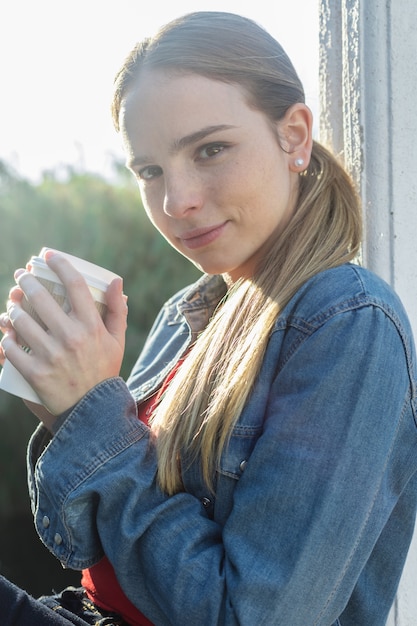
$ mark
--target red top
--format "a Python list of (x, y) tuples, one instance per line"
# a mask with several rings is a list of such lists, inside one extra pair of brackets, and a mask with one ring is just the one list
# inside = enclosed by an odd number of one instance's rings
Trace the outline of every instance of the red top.
[[(99, 607), (111, 612), (117, 613), (132, 626), (152, 626), (152, 624), (130, 601), (125, 595), (118, 582), (112, 566), (107, 557), (103, 557), (97, 564), (87, 569), (83, 570), (81, 584), (85, 589), (89, 598)], [(165, 380), (159, 392), (138, 406), (138, 416), (140, 420), (147, 424), (150, 416), (161, 396), (183, 360), (182, 358), (176, 365)]]

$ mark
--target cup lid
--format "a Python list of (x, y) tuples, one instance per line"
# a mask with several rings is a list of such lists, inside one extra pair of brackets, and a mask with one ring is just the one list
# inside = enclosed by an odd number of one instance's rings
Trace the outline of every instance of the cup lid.
[[(119, 278), (120, 276), (102, 267), (80, 258), (67, 253), (55, 250), (60, 254), (69, 260), (74, 267), (82, 274), (89, 285), (103, 291), (107, 289), (108, 284), (115, 278)], [(44, 259), (44, 255), (48, 250), (52, 250), (52, 248), (43, 247), (38, 256), (33, 256), (30, 261), (31, 264), (38, 267), (47, 268), (54, 274), (47, 265)], [(59, 282), (61, 282), (58, 277), (56, 277)]]

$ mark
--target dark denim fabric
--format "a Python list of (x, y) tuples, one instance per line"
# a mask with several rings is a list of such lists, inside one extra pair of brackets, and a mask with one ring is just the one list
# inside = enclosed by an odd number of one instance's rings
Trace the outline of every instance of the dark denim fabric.
[(0, 620), (1, 626), (130, 626), (119, 617), (99, 609), (89, 601), (83, 589), (70, 587), (57, 594), (36, 599), (4, 578), (0, 576)]
[(83, 588), (68, 587), (59, 593), (51, 596), (43, 596), (38, 600), (46, 606), (63, 617), (76, 626), (128, 626), (128, 624), (119, 616), (98, 607), (90, 601)]

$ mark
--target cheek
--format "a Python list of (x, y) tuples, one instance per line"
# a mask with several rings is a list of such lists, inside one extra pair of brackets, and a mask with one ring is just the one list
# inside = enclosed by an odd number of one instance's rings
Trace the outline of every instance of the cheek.
[(170, 221), (163, 209), (163, 202), (159, 202), (156, 198), (151, 197), (151, 194), (146, 193), (146, 194), (141, 191), (141, 199), (144, 210), (149, 220), (159, 233), (172, 244), (173, 237), (170, 231)]
[(155, 225), (158, 221), (158, 213), (162, 213), (158, 209), (158, 200), (155, 193), (151, 191), (144, 189), (139, 181), (139, 187), (140, 195), (143, 207), (147, 215), (151, 222)]

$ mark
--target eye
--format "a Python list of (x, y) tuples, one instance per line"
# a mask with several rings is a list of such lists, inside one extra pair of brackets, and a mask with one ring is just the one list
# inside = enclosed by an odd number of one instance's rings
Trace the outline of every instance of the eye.
[(215, 157), (224, 151), (227, 146), (223, 143), (212, 143), (202, 147), (198, 151), (198, 157), (202, 159), (209, 159)]
[(141, 180), (148, 181), (158, 177), (161, 176), (162, 172), (162, 168), (158, 166), (150, 165), (152, 166), (147, 166), (140, 169), (137, 173), (137, 177)]

